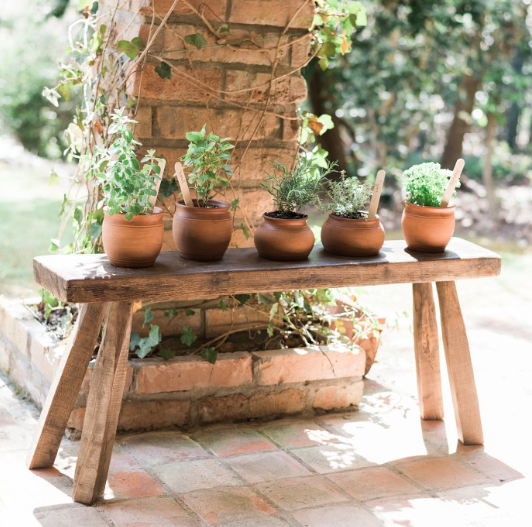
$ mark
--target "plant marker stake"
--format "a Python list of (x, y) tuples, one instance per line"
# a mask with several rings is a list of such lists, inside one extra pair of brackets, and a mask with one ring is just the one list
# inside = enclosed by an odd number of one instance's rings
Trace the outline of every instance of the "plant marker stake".
[(175, 177), (177, 181), (183, 196), (186, 206), (194, 207), (187, 181), (181, 163), (177, 162), (175, 165), (175, 173), (174, 177)]
[(152, 210), (152, 212), (155, 207), (157, 197), (164, 172), (166, 163), (166, 160), (162, 159), (159, 164), (160, 170), (160, 171), (159, 175), (160, 179), (157, 179), (155, 185), (155, 195), (151, 196), (150, 195), (149, 201), (151, 205)]
[(448, 207), (450, 201), (465, 164), (465, 161), (462, 159), (458, 159), (456, 163), (451, 177), (442, 199), (440, 207), (444, 208)]
[(368, 216), (368, 220), (372, 220), (375, 219), (383, 187), (383, 184), (385, 176), (385, 170), (380, 170), (377, 174), (370, 204)]

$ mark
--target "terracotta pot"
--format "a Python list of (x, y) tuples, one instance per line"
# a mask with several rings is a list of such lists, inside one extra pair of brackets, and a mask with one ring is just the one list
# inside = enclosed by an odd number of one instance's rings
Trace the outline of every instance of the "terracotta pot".
[(352, 257), (365, 256), (370, 256), (378, 254), (383, 245), (385, 237), (384, 229), (378, 217), (372, 220), (355, 219), (345, 218), (331, 213), (321, 228), (321, 239), (324, 249), (328, 252), (339, 255)]
[(315, 238), (313, 233), (306, 223), (308, 218), (305, 214), (301, 219), (287, 219), (270, 217), (265, 214), (263, 216), (264, 222), (256, 229), (254, 237), (255, 245), (258, 252), (261, 257), (277, 261), (294, 261), (307, 259), (315, 243)]
[(116, 214), (109, 216), (104, 210), (104, 218), (102, 230), (103, 246), (111, 264), (120, 267), (148, 267), (153, 265), (159, 254), (162, 247), (164, 230), (162, 209), (156, 207), (152, 215), (137, 215), (130, 221), (126, 220), (124, 214)]
[(402, 227), (404, 238), (409, 249), (420, 252), (433, 253), (444, 252), (446, 247), (453, 236), (455, 225), (454, 205), (445, 208), (420, 206), (406, 202), (402, 217)]
[(229, 245), (232, 234), (232, 221), (229, 203), (223, 201), (211, 200), (207, 203), (213, 208), (197, 207), (197, 200), (193, 200), (195, 207), (185, 206), (184, 200), (176, 203), (176, 210), (173, 220), (173, 236), (177, 252), (182, 258), (200, 261), (213, 261), (222, 259)]

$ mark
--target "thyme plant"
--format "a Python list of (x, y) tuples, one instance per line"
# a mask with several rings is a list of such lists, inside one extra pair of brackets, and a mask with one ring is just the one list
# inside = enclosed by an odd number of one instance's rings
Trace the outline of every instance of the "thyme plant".
[(208, 207), (208, 202), (214, 197), (214, 190), (216, 186), (226, 187), (230, 184), (228, 178), (233, 175), (232, 168), (229, 162), (231, 157), (229, 151), (235, 147), (226, 140), (212, 133), (207, 134), (205, 125), (199, 132), (188, 132), (185, 137), (190, 141), (187, 153), (181, 157), (185, 168), (192, 168), (188, 176), (188, 180), (196, 191), (198, 196), (198, 207)]
[[(413, 166), (404, 172), (403, 177), (404, 187), (406, 191), (406, 198), (408, 202), (420, 206), (439, 207), (450, 178), (452, 174), (451, 170), (444, 169), (437, 163), (424, 163)], [(460, 182), (457, 182), (456, 188), (460, 187)], [(452, 197), (456, 197), (456, 192), (454, 192)]]
[(328, 181), (325, 188), (325, 192), (330, 201), (328, 202), (320, 202), (320, 209), (323, 211), (329, 211), (338, 216), (351, 219), (367, 219), (367, 214), (366, 207), (368, 206), (372, 195), (372, 185), (366, 180), (363, 184), (355, 177), (347, 177), (343, 171), (338, 181)]
[(152, 213), (150, 198), (156, 195), (156, 181), (161, 179), (159, 163), (160, 159), (155, 157), (155, 150), (149, 150), (147, 154), (142, 160), (142, 167), (137, 158), (135, 152), (135, 148), (142, 145), (134, 139), (130, 124), (136, 122), (124, 114), (124, 109), (116, 109), (112, 115), (112, 123), (109, 128), (109, 146), (95, 147), (95, 152), (89, 161), (90, 167), (87, 176), (95, 179), (97, 185), (101, 188), (104, 202), (107, 207), (107, 215), (112, 215), (121, 213), (125, 214), (126, 220), (132, 220), (134, 216)]
[(334, 171), (335, 163), (326, 163), (326, 168), (316, 166), (311, 158), (304, 156), (293, 157), (294, 162), (292, 167), (287, 166), (278, 161), (273, 162), (274, 170), (272, 174), (266, 172), (266, 179), (260, 186), (273, 196), (275, 211), (266, 214), (276, 217), (291, 219), (303, 216), (297, 212), (306, 205), (315, 205), (318, 201), (318, 195), (325, 177)]

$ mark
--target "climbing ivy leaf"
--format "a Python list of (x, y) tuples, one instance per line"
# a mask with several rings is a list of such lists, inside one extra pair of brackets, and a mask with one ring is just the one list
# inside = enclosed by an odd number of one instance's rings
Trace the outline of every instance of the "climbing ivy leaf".
[(201, 34), (197, 33), (189, 35), (188, 35), (184, 37), (185, 42), (194, 46), (199, 50), (203, 48), (207, 43), (205, 39)]
[(188, 346), (191, 346), (197, 339), (198, 338), (194, 331), (189, 327), (185, 326), (182, 331), (181, 339), (180, 339), (182, 343)]
[(151, 311), (151, 308), (147, 307), (149, 308), (146, 308), (145, 313), (143, 327), (147, 324), (154, 320), (154, 316)]
[(200, 352), (201, 357), (205, 360), (213, 364), (215, 364), (218, 356), (218, 351), (213, 347), (206, 347), (208, 348), (203, 348)]
[(175, 357), (176, 353), (176, 351), (171, 349), (161, 349), (158, 353), (157, 355), (165, 360), (168, 360)]
[(134, 59), (138, 56), (139, 52), (139, 48), (133, 42), (125, 40), (120, 40), (117, 45), (117, 50), (122, 52), (127, 55), (130, 59)]
[(160, 78), (165, 79), (170, 79), (172, 78), (172, 74), (170, 66), (166, 63), (165, 62), (161, 62), (160, 66), (155, 67), (155, 71), (159, 76)]

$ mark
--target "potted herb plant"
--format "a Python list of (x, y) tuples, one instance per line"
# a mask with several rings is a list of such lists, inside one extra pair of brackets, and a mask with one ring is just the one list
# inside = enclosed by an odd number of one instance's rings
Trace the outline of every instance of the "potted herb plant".
[(293, 166), (289, 167), (284, 165), (278, 161), (274, 162), (274, 174), (268, 174), (261, 187), (272, 195), (275, 207), (274, 211), (263, 213), (263, 222), (255, 232), (254, 239), (256, 248), (260, 256), (268, 259), (282, 261), (293, 261), (306, 259), (312, 250), (315, 240), (314, 234), (307, 224), (308, 216), (299, 212), (302, 207), (316, 204), (323, 179), (333, 170), (334, 165), (328, 165), (326, 169), (314, 166), (308, 158), (302, 156), (293, 158)]
[(155, 157), (155, 151), (151, 149), (139, 164), (134, 150), (142, 144), (134, 139), (130, 124), (135, 122), (125, 115), (123, 109), (116, 109), (112, 116), (112, 123), (109, 128), (109, 145), (102, 147), (96, 147), (94, 154), (91, 158), (88, 176), (94, 178), (102, 193), (104, 204), (104, 217), (102, 229), (102, 237), (104, 249), (111, 263), (120, 267), (148, 267), (153, 265), (162, 248), (164, 230), (162, 209), (154, 207), (164, 167), (164, 161)]
[(405, 171), (403, 176), (406, 195), (405, 207), (402, 217), (402, 230), (408, 248), (415, 251), (433, 253), (443, 252), (453, 236), (455, 225), (455, 205), (449, 205), (450, 199), (456, 195), (455, 189), (460, 186), (459, 178), (465, 162), (461, 159), (457, 161), (453, 172), (442, 168), (438, 163), (425, 163), (416, 165)]
[(205, 125), (200, 132), (188, 132), (185, 137), (190, 141), (187, 153), (181, 158), (185, 169), (191, 169), (188, 175), (188, 182), (195, 191), (197, 196), (188, 206), (183, 200), (177, 202), (173, 222), (173, 236), (178, 254), (183, 258), (202, 261), (210, 261), (222, 259), (230, 243), (232, 232), (231, 206), (227, 202), (213, 199), (216, 187), (226, 187), (232, 174), (229, 151), (235, 147), (227, 141), (212, 133), (207, 133)]
[[(369, 213), (366, 209), (370, 203), (373, 193), (372, 185), (368, 182), (361, 183), (356, 177), (347, 177), (343, 172), (338, 181), (327, 181), (325, 192), (330, 201), (320, 203), (320, 210), (325, 211), (330, 211), (330, 215), (322, 226), (321, 239), (324, 249), (328, 252), (335, 254), (354, 257), (361, 256), (370, 256), (378, 254), (383, 245), (385, 236), (384, 230), (379, 218), (375, 213), (377, 208), (370, 207)], [(378, 184), (380, 173), (384, 178), (384, 172), (380, 171), (378, 178)], [(382, 180), (379, 185), (382, 189)]]

